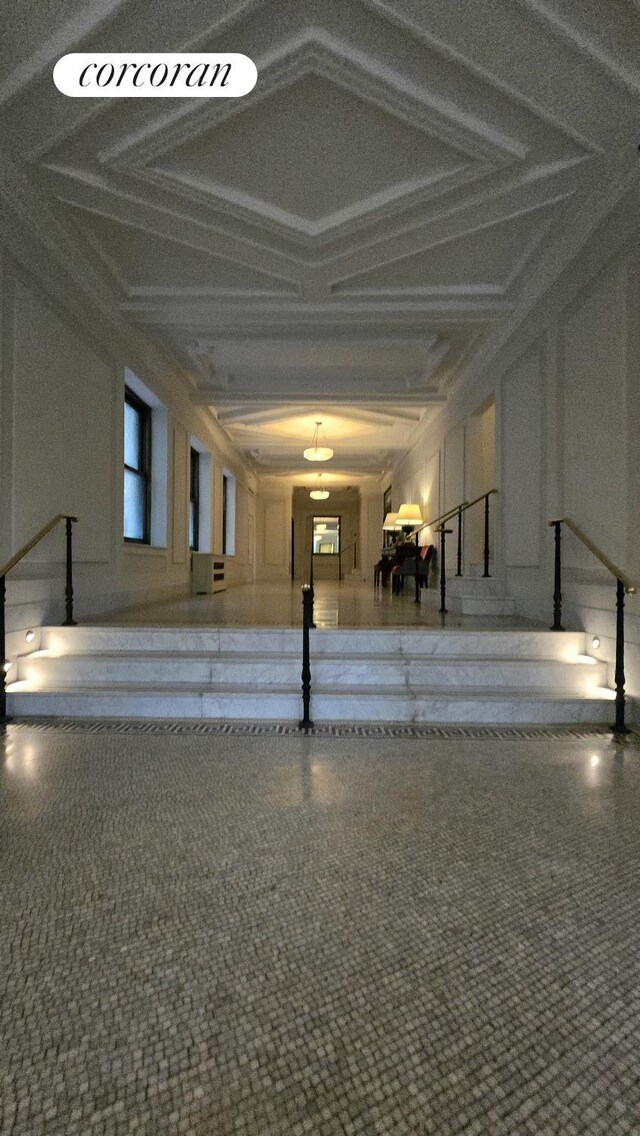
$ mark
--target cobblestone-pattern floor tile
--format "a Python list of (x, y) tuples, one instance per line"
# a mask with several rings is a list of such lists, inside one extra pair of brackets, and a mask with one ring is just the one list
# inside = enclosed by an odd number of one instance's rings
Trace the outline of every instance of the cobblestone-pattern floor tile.
[(0, 792), (2, 891), (0, 902), (0, 1130), (4, 1136), (377, 1136), (622, 1136), (640, 1132), (640, 751), (603, 737), (457, 739), (88, 733), (21, 726), (7, 729)]

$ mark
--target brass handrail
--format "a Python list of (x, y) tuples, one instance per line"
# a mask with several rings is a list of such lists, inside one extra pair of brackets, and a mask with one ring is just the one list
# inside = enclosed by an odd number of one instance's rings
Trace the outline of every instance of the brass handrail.
[(0, 679), (0, 725), (4, 726), (7, 720), (7, 676), (8, 670), (6, 658), (6, 574), (18, 563), (61, 521), (65, 520), (66, 536), (66, 575), (65, 600), (66, 618), (62, 626), (75, 626), (73, 615), (72, 537), (72, 525), (78, 518), (69, 514), (60, 513), (55, 516), (9, 559), (0, 569), (0, 664), (2, 668)]
[(498, 492), (497, 488), (494, 488), (480, 495), (472, 501), (464, 502), (457, 506), (442, 518), (438, 521), (442, 523), (459, 513), (463, 513), (472, 506), (481, 501)]
[(411, 535), (419, 533), (428, 527), (434, 527), (434, 526), (444, 522), (456, 514), (462, 509), (462, 505), (456, 505), (455, 507), (435, 518), (425, 523), (414, 531)]
[(566, 516), (547, 521), (550, 528), (558, 524), (565, 524), (592, 553), (615, 578), (621, 581), (627, 594), (636, 594), (637, 586), (626, 573), (621, 570), (584, 532), (578, 525)]
[(555, 518), (547, 522), (554, 530), (554, 579), (552, 632), (563, 632), (562, 615), (563, 604), (562, 587), (562, 527), (564, 523), (584, 545), (616, 579), (616, 625), (615, 648), (615, 721), (611, 729), (618, 739), (629, 732), (625, 722), (626, 701), (625, 682), (625, 594), (636, 594), (636, 585), (583, 531), (571, 518), (565, 516)]
[(41, 540), (62, 520), (69, 520), (73, 522), (77, 522), (78, 518), (69, 514), (59, 513), (51, 520), (29, 541), (18, 550), (0, 569), (0, 578), (6, 575), (16, 564), (20, 562), (33, 547)]

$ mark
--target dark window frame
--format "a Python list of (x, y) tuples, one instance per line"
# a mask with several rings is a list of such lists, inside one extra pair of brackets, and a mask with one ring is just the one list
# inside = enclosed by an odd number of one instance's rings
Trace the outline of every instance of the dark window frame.
[(152, 408), (126, 386), (124, 402), (133, 408), (139, 416), (140, 424), (140, 435), (138, 453), (138, 467), (133, 467), (124, 462), (124, 469), (143, 479), (144, 490), (143, 537), (122, 536), (127, 543), (146, 545), (151, 544), (151, 424)]
[(200, 481), (200, 452), (191, 445), (190, 452), (190, 475), (189, 506), (190, 514), (189, 519), (192, 538), (190, 545), (190, 551), (199, 551), (200, 539), (200, 510), (201, 504)]

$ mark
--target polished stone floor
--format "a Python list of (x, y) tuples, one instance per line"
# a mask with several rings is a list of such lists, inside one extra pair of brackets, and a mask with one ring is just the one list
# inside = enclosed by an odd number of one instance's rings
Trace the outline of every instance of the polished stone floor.
[(523, 1136), (617, 1136), (640, 1132), (640, 752), (635, 741), (621, 747), (605, 736), (486, 739), (174, 735), (131, 730), (123, 737), (104, 723), (92, 732), (14, 725), (7, 728), (1, 781), (2, 887), (0, 902), (0, 1074), (3, 1136), (142, 1134), (146, 1136), (376, 1136)]
[[(302, 623), (301, 587), (299, 582), (256, 583), (237, 586), (212, 596), (194, 596), (177, 600), (125, 608), (85, 622), (106, 625), (176, 626), (193, 625), (224, 626), (298, 626)], [(434, 594), (434, 603), (415, 604), (415, 592), (408, 583), (403, 594), (394, 597), (390, 588), (374, 589), (372, 585), (346, 580), (340, 584), (330, 581), (318, 581), (315, 586), (315, 621), (318, 627), (376, 627), (380, 626), (461, 627), (476, 630), (489, 630), (499, 628), (548, 627), (516, 616), (503, 617), (456, 616), (450, 613), (444, 618), (438, 614), (438, 604)]]

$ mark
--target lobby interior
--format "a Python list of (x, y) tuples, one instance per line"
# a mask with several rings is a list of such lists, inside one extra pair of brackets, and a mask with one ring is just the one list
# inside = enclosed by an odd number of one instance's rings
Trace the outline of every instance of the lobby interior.
[[(2, 918), (0, 1017), (4, 1030), (0, 1131), (20, 1136), (159, 1134), (288, 1136), (629, 1134), (639, 1131), (638, 1009), (640, 624), (640, 8), (636, 0), (439, 0), (189, 0), (65, 0), (55, 6), (24, 0), (2, 16), (0, 87), (0, 554), (7, 719), (1, 726)], [(257, 86), (243, 98), (67, 98), (52, 85), (53, 64), (67, 52), (244, 52), (258, 66)], [(428, 587), (373, 585), (389, 516), (413, 504), (417, 559), (432, 544)], [(315, 629), (310, 631), (312, 728), (301, 731), (302, 590), (313, 570)], [(620, 709), (620, 600), (622, 596), (626, 733), (609, 730)], [(14, 558), (55, 518), (62, 518), (14, 565)], [(332, 453), (321, 462), (303, 456), (318, 443)], [(556, 577), (560, 518), (562, 581)]]

